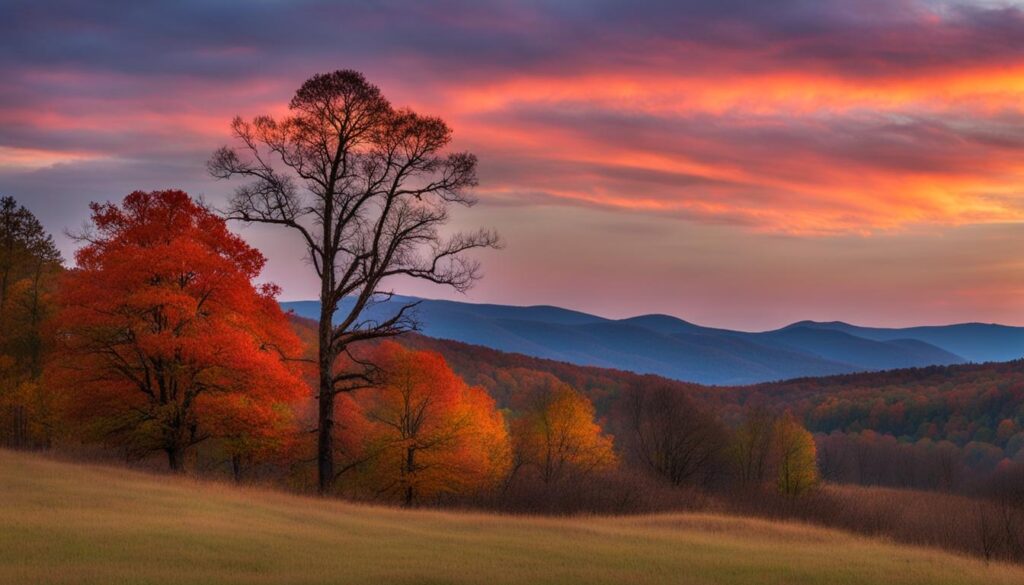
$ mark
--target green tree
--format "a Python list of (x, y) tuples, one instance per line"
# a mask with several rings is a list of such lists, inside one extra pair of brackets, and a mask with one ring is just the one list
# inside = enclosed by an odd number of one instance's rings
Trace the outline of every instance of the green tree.
[(3, 351), (27, 366), (31, 374), (38, 375), (41, 361), (41, 345), (39, 327), (46, 313), (45, 297), (52, 289), (55, 278), (61, 267), (61, 256), (52, 239), (35, 216), (26, 208), (20, 205), (11, 197), (3, 197), (0, 201), (0, 337), (3, 341)]
[(33, 214), (11, 197), (2, 197), (0, 201), (0, 442), (15, 447), (46, 446), (50, 440), (50, 431), (48, 402), (39, 383), (43, 360), (44, 340), (42, 325), (51, 308), (50, 298), (61, 269), (61, 257), (52, 238)]

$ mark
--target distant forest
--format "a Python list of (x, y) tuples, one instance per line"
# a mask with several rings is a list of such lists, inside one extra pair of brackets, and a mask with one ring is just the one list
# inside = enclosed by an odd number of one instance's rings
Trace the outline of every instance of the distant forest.
[(403, 341), (413, 347), (433, 349), (443, 354), (456, 371), (470, 383), (484, 386), (503, 406), (512, 407), (527, 385), (553, 385), (557, 380), (574, 386), (591, 399), (604, 423), (614, 427), (617, 397), (633, 388), (653, 385), (673, 388), (685, 392), (735, 426), (750, 408), (763, 408), (775, 412), (791, 412), (814, 433), (823, 478), (836, 482), (935, 489), (973, 490), (996, 475), (1024, 466), (1024, 361), (931, 367), (803, 379), (739, 387), (710, 387), (628, 372), (580, 366), (503, 352), (457, 342), (410, 335)]

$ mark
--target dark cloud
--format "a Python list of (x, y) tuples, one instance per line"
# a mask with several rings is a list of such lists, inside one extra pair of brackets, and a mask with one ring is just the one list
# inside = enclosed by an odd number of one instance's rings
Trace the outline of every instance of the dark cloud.
[(1020, 56), (1024, 50), (1024, 16), (1019, 9), (935, 4), (919, 0), (840, 1), (836, 0), (603, 2), (488, 2), (460, 1), (426, 2), (230, 2), (197, 0), (157, 3), (118, 1), (95, 3), (17, 0), (6, 2), (0, 63), (7, 70), (46, 68), (112, 72), (141, 76), (181, 75), (229, 80), (310, 65), (320, 69), (325, 61), (354, 61), (361, 64), (414, 61), (454, 76), (477, 76), (512, 70), (556, 72), (658, 61), (689, 67), (717, 67), (718, 60), (705, 63), (688, 59), (692, 54), (740, 57), (747, 67), (770, 68), (803, 63), (844, 74), (893, 75), (930, 67), (947, 68), (980, 61), (991, 65)]

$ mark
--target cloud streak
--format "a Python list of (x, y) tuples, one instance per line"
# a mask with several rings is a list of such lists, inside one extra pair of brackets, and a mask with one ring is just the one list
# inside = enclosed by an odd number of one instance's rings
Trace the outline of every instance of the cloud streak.
[(174, 3), (146, 6), (115, 2), (85, 9), (78, 3), (15, 3), (5, 31), (0, 72), (13, 81), (0, 91), (0, 168), (37, 167), (60, 160), (131, 159), (143, 154), (174, 156), (216, 144), (230, 115), (280, 109), (292, 88), (313, 71), (341, 66), (366, 68), (396, 100), (447, 116), (455, 125), (460, 141), (494, 162), (494, 176), (484, 176), (485, 194), (543, 193), (548, 201), (651, 211), (793, 233), (869, 232), (918, 222), (961, 223), (1022, 220), (1013, 185), (1022, 183), (1024, 139), (1024, 12), (1010, 5), (985, 7), (911, 0), (853, 2), (653, 2), (639, 9), (617, 2), (561, 3), (389, 2), (369, 7), (361, 3)]

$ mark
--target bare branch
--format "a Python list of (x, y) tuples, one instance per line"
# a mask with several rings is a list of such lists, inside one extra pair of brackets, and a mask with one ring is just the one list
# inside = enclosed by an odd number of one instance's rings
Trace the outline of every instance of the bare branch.
[[(330, 446), (334, 393), (370, 380), (368, 365), (352, 360), (353, 372), (334, 373), (334, 365), (350, 344), (416, 330), (414, 304), (400, 307), (386, 319), (363, 319), (364, 312), (382, 299), (390, 299), (385, 280), (395, 276), (407, 276), (467, 291), (480, 277), (480, 263), (466, 255), (474, 249), (500, 247), (498, 236), (490, 231), (442, 236), (451, 205), (470, 206), (476, 202), (470, 191), (477, 184), (475, 155), (463, 152), (448, 153), (452, 130), (439, 118), (395, 108), (359, 72), (344, 70), (315, 76), (304, 83), (289, 104), (290, 114), (278, 120), (265, 115), (246, 121), (236, 117), (231, 126), (237, 145), (216, 150), (208, 164), (211, 175), (219, 179), (240, 179), (247, 182), (236, 190), (224, 214), (232, 220), (285, 226), (301, 234), (321, 285), (318, 367), (320, 371), (320, 434), (319, 441), (321, 489), (333, 478)], [(350, 298), (354, 304), (340, 320), (334, 320), (339, 305)]]

